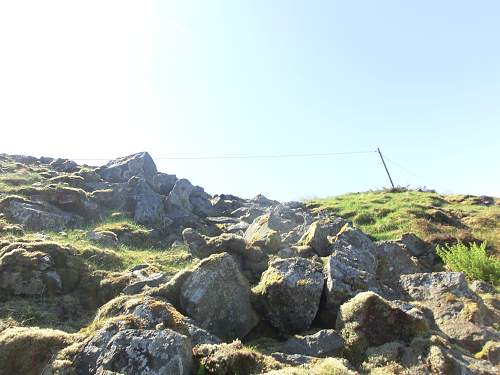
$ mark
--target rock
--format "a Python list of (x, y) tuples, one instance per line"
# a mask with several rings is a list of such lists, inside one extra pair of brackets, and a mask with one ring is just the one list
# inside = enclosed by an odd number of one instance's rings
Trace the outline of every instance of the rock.
[(232, 234), (225, 233), (219, 236), (213, 237), (207, 237), (200, 234), (191, 228), (186, 228), (182, 233), (184, 241), (186, 242), (192, 255), (201, 259), (217, 253), (228, 252), (234, 254), (238, 254), (243, 255), (246, 250), (246, 243), (242, 237)]
[(315, 364), (318, 360), (318, 358), (299, 354), (290, 354), (278, 352), (274, 352), (270, 355), (279, 362), (286, 365), (294, 366), (301, 366)]
[(243, 374), (261, 374), (274, 369), (278, 369), (283, 366), (270, 356), (266, 356), (254, 351), (244, 348), (240, 341), (233, 341), (232, 343), (215, 345), (202, 345), (196, 346), (193, 350), (193, 355), (206, 374), (224, 375)]
[(263, 209), (252, 207), (241, 207), (231, 212), (231, 216), (238, 218), (244, 222), (249, 224), (253, 222), (256, 218), (264, 214), (265, 210)]
[(308, 329), (315, 317), (318, 310), (324, 282), (321, 265), (304, 258), (290, 258), (286, 259), (277, 259), (271, 262), (267, 271), (262, 274), (261, 281), (253, 290), (256, 295), (267, 320), (275, 327), (284, 333), (297, 333)]
[(115, 233), (114, 233), (110, 231), (90, 231), (87, 236), (90, 241), (95, 242), (104, 246), (116, 246), (118, 243), (118, 238)]
[(244, 240), (248, 243), (249, 246), (257, 246), (263, 248), (266, 252), (270, 253), (274, 253), (278, 251), (281, 245), (281, 238), (279, 232), (271, 228), (269, 224), (270, 216), (268, 213), (255, 219), (245, 232), (244, 236)]
[(122, 157), (109, 161), (105, 166), (100, 168), (98, 172), (104, 180), (111, 182), (127, 182), (131, 177), (138, 176), (154, 186), (154, 178), (157, 173), (156, 166), (150, 155), (146, 152), (142, 152), (134, 154), (128, 156)]
[(9, 196), (0, 200), (0, 212), (4, 213), (9, 220), (22, 225), (27, 229), (36, 230), (61, 230), (68, 227), (76, 226), (83, 223), (83, 218), (73, 214), (63, 211), (52, 205), (35, 202), (19, 197), (13, 196)]
[(39, 375), (44, 373), (46, 367), (53, 354), (59, 350), (73, 343), (74, 337), (62, 331), (49, 329), (43, 329), (31, 327), (13, 327), (0, 331), (0, 375), (13, 375), (17, 374), (28, 375)]
[(394, 341), (410, 342), (413, 338), (427, 332), (428, 328), (426, 320), (418, 316), (411, 315), (396, 307), (378, 295), (372, 292), (364, 292), (359, 294), (341, 306), (336, 323), (336, 329), (344, 339), (348, 353), (349, 359), (355, 363), (361, 363), (367, 348), (373, 346), (379, 346), (386, 343)]
[(189, 338), (169, 329), (157, 330), (128, 329), (118, 330), (114, 327), (100, 331), (90, 340), (76, 357), (75, 364), (78, 373), (93, 374), (103, 374), (107, 371), (128, 375), (139, 375), (190, 374), (193, 369), (192, 346)]
[(59, 172), (74, 172), (78, 170), (78, 165), (73, 161), (67, 159), (63, 159), (59, 158), (50, 162), (49, 167)]
[(423, 270), (418, 261), (417, 258), (413, 257), (406, 247), (397, 241), (380, 241), (375, 244), (374, 251), (377, 261), (377, 267), (376, 274), (379, 280), (383, 283), (389, 285), (394, 288), (398, 286), (400, 274), (410, 274), (422, 272)]
[(358, 230), (346, 225), (337, 236), (331, 247), (332, 254), (327, 259), (325, 270), (326, 275), (325, 300), (325, 305), (322, 309), (324, 309), (325, 319), (333, 319), (339, 306), (350, 298), (361, 292), (370, 290), (381, 293), (381, 288), (380, 284), (376, 278), (377, 262), (375, 255), (375, 247), (371, 240), (364, 234)]
[(477, 359), (482, 359), (487, 360), (493, 364), (493, 365), (497, 365), (500, 364), (500, 342), (488, 341), (484, 346), (482, 350), (475, 355), (476, 360)]
[(320, 256), (327, 256), (331, 254), (329, 248), (331, 244), (330, 240), (327, 238), (330, 236), (335, 236), (346, 223), (342, 218), (336, 218), (332, 220), (325, 219), (319, 220), (312, 223), (299, 241), (299, 245), (309, 246)]
[(426, 243), (413, 233), (406, 233), (402, 235), (400, 242), (405, 245), (409, 252), (414, 256), (420, 257), (424, 255), (430, 251), (430, 247)]
[(176, 175), (172, 175), (164, 173), (158, 173), (154, 175), (151, 185), (154, 191), (162, 195), (168, 195), (172, 190), (175, 184), (178, 180)]
[(285, 342), (284, 347), (288, 353), (295, 354), (299, 354), (307, 356), (319, 357), (334, 356), (338, 355), (344, 346), (344, 340), (334, 329), (323, 329), (315, 333), (302, 336), (300, 335), (296, 335), (290, 338)]
[(160, 284), (168, 282), (169, 278), (165, 274), (161, 273), (154, 273), (154, 274), (131, 283), (124, 288), (122, 293), (131, 295), (140, 293), (147, 287), (153, 288), (154, 287), (158, 287)]
[(83, 275), (88, 272), (87, 268), (80, 257), (73, 254), (70, 250), (55, 243), (45, 242), (35, 242), (33, 243), (12, 243), (0, 249), (0, 296), (51, 296), (69, 293), (77, 287)]
[(322, 375), (331, 374), (354, 375), (360, 374), (354, 370), (347, 360), (340, 358), (333, 358), (317, 359), (305, 367), (288, 367), (278, 370), (267, 372), (266, 375), (301, 375), (305, 374)]
[(233, 195), (223, 194), (219, 195), (215, 195), (211, 200), (211, 203), (214, 209), (221, 215), (232, 215), (232, 212), (241, 208), (245, 201), (242, 199)]
[(134, 206), (133, 210), (134, 214), (134, 220), (140, 224), (156, 226), (162, 228), (166, 227), (173, 222), (166, 216), (166, 212), (163, 200), (159, 194), (153, 191), (153, 190), (145, 180), (140, 180), (132, 186), (134, 191), (133, 196)]
[(258, 322), (258, 318), (250, 303), (250, 290), (247, 279), (241, 274), (237, 264), (231, 255), (225, 253), (212, 255), (206, 258), (193, 268), (180, 288), (180, 305), (183, 312), (198, 322), (199, 326), (224, 339), (243, 338)]
[(202, 188), (193, 186), (187, 179), (180, 179), (175, 184), (167, 199), (166, 204), (168, 216), (174, 218), (179, 218), (188, 217), (195, 215), (202, 217), (211, 216), (215, 215), (216, 213), (210, 202), (211, 197), (204, 192)]
[(488, 293), (492, 294), (496, 292), (496, 290), (494, 286), (488, 283), (481, 280), (475, 280), (469, 285), (471, 290), (475, 292), (476, 293), (485, 294), (483, 293)]
[(474, 353), (479, 351), (489, 340), (500, 340), (500, 334), (489, 326), (499, 319), (468, 286), (463, 273), (455, 272), (438, 272), (434, 273), (424, 273), (409, 275), (402, 275), (399, 280), (407, 299), (418, 301), (432, 311), (435, 322), (440, 329), (462, 346)]

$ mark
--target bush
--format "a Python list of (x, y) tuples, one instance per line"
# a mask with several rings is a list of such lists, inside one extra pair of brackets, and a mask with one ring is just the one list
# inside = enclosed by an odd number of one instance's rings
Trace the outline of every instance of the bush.
[(500, 259), (489, 255), (486, 250), (486, 241), (480, 244), (472, 243), (470, 247), (459, 241), (458, 243), (453, 245), (437, 246), (436, 251), (445, 264), (453, 271), (463, 272), (469, 279), (482, 280), (488, 282), (496, 286), (500, 285)]

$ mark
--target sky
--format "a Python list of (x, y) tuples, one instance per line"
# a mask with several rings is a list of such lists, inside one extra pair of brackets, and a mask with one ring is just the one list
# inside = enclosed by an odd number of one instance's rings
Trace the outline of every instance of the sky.
[(194, 157), (308, 154), (382, 150), (396, 185), (434, 189), (439, 192), (500, 195), (500, 2), (495, 0), (341, 1), (226, 0), (134, 1), (120, 0), (0, 1), (0, 153), (72, 158), (82, 163), (101, 165), (108, 159), (147, 150), (155, 160), (159, 170), (177, 175), (205, 188), (211, 194), (230, 193), (249, 198), (261, 192), (272, 199), (289, 200), (322, 197), (385, 187), (390, 184), (377, 153), (264, 159), (173, 160), (168, 157)]

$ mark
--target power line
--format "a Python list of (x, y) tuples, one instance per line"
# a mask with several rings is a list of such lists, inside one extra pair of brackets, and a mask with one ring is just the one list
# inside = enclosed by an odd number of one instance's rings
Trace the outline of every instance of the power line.
[[(314, 157), (323, 157), (339, 155), (363, 154), (374, 153), (378, 151), (374, 151), (354, 151), (340, 152), (318, 153), (290, 154), (273, 154), (251, 155), (230, 155), (208, 156), (170, 156), (153, 158), (155, 160), (211, 160), (234, 159), (266, 159), (289, 158)], [(107, 161), (113, 159), (107, 158), (75, 158), (71, 160), (86, 161)]]

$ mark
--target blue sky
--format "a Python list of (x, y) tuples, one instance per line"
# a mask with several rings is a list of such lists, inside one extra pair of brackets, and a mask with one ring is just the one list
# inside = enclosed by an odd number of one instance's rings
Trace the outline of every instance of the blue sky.
[[(374, 150), (379, 146), (389, 159), (388, 164), (396, 184), (431, 187), (441, 192), (500, 195), (499, 151), (500, 143), (500, 2), (492, 1), (197, 1), (87, 1), (7, 2), (0, 4), (0, 42), (3, 50), (0, 65), (0, 125), (0, 150), (5, 152), (93, 159), (110, 158), (146, 149), (153, 157), (314, 153)], [(331, 195), (383, 187), (389, 183), (376, 153), (306, 158), (230, 160), (157, 160), (158, 169), (187, 178), (212, 193), (231, 193), (248, 197), (261, 192), (270, 197), (285, 200)]]

